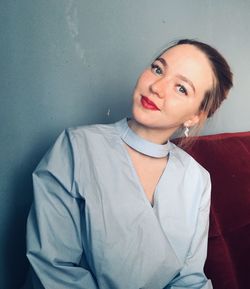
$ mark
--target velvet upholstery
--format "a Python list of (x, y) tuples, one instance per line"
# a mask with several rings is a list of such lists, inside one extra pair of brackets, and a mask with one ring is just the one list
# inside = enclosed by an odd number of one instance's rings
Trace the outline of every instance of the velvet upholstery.
[(228, 133), (199, 137), (197, 141), (188, 152), (207, 169), (211, 173), (212, 189), (209, 236), (208, 249), (208, 255), (205, 267), (206, 274), (212, 281), (214, 289), (246, 289), (250, 288), (250, 132), (245, 132), (241, 133)]

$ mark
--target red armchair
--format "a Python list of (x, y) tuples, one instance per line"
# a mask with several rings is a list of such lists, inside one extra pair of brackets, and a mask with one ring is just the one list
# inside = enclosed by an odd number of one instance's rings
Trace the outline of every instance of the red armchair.
[(228, 133), (199, 137), (197, 141), (188, 152), (210, 172), (212, 183), (212, 192), (209, 235), (208, 246), (208, 255), (205, 267), (206, 274), (212, 281), (214, 289), (246, 289), (250, 288), (250, 132), (245, 132), (241, 133)]

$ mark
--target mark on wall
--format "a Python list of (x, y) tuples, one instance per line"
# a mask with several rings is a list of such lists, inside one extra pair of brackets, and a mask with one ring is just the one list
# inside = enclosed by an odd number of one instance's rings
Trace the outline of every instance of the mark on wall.
[(78, 10), (77, 12), (76, 1), (74, 0), (69, 0), (67, 4), (66, 3), (66, 7), (65, 11), (67, 23), (69, 30), (71, 36), (74, 42), (75, 48), (77, 54), (84, 63), (86, 63), (86, 60), (85, 51), (80, 42), (79, 29)]
[(109, 118), (111, 111), (111, 109), (109, 108), (106, 114)]

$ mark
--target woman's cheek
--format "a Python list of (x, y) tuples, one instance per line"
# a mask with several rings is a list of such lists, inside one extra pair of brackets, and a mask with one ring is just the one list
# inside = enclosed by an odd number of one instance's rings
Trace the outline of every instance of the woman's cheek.
[(143, 86), (148, 86), (152, 83), (153, 79), (152, 80), (151, 72), (145, 71), (141, 74), (141, 75), (139, 79), (139, 84)]

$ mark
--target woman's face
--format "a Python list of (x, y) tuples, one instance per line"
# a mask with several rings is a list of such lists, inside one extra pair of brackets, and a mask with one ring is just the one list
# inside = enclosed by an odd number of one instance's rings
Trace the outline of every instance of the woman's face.
[(176, 46), (170, 49), (163, 54), (152, 63), (151, 67), (147, 68), (141, 75), (138, 80), (134, 91), (133, 100), (133, 115), (136, 121), (142, 125), (151, 128), (166, 130), (171, 134), (181, 126), (193, 126), (199, 122), (201, 115), (199, 108), (206, 91), (212, 88), (214, 76), (211, 66), (206, 56), (194, 46), (187, 44)]

